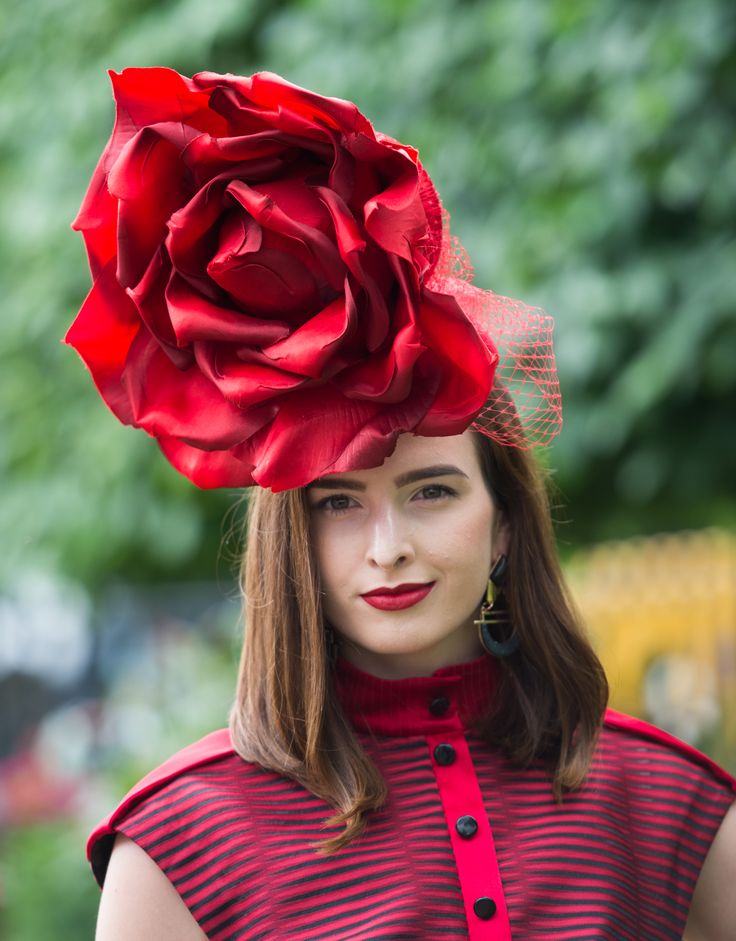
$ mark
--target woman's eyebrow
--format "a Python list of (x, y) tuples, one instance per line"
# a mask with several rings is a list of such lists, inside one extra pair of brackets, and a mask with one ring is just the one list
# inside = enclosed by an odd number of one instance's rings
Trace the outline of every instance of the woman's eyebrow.
[[(429, 467), (408, 471), (396, 477), (394, 481), (397, 488), (424, 479), (450, 475), (459, 475), (467, 479), (468, 475), (453, 465), (435, 465)], [(344, 489), (358, 491), (366, 491), (366, 485), (358, 481), (342, 477), (328, 477), (317, 479), (308, 484), (306, 489)]]

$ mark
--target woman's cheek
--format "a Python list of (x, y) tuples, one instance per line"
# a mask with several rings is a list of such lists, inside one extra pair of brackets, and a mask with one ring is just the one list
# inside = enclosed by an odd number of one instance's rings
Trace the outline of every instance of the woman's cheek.
[(344, 583), (346, 576), (355, 568), (355, 541), (345, 527), (337, 527), (328, 520), (313, 529), (313, 544), (315, 545), (318, 569), (324, 589), (331, 592), (334, 588)]

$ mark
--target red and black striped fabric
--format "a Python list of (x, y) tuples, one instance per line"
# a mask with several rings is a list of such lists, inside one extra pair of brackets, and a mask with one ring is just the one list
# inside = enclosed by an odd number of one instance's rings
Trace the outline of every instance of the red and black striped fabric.
[(553, 801), (548, 777), (539, 767), (520, 771), (482, 741), (471, 726), (493, 694), (495, 665), (487, 656), (419, 678), (382, 681), (341, 660), (337, 672), (337, 691), (365, 746), (385, 775), (390, 791), (389, 803), (372, 817), (363, 836), (334, 856), (321, 856), (309, 846), (331, 832), (322, 826), (331, 808), (294, 782), (243, 760), (234, 752), (226, 729), (214, 732), (175, 755), (139, 783), (89, 837), (88, 856), (98, 883), (102, 885), (116, 831), (140, 844), (168, 877), (208, 937), (220, 941), (290, 938), (371, 941), (407, 939), (609, 939), (617, 941), (680, 941), (698, 873), (736, 789), (735, 780), (699, 752), (643, 722), (609, 711), (588, 782), (559, 805)]

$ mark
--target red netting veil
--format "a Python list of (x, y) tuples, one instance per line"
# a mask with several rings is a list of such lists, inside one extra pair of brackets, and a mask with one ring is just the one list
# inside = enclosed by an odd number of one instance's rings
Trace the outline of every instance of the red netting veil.
[(552, 319), (539, 309), (476, 287), (468, 255), (450, 231), (449, 217), (415, 149), (377, 131), (352, 101), (318, 95), (267, 71), (244, 77), (203, 72), (189, 78), (164, 67), (110, 72), (116, 105), (115, 124), (73, 225), (84, 234), (93, 286), (64, 339), (79, 352), (106, 404), (121, 422), (145, 429), (176, 468), (200, 487), (264, 486), (276, 491), (301, 486), (326, 473), (377, 466), (392, 452), (399, 434), (452, 435), (471, 427), (515, 448), (547, 443), (561, 428), (561, 404), (552, 343)]

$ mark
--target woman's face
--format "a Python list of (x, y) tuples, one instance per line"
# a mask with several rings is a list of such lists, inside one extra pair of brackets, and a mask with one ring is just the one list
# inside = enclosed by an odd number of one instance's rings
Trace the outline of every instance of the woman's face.
[[(507, 538), (485, 483), (471, 431), (457, 436), (443, 437), (400, 436), (395, 451), (380, 467), (322, 477), (307, 487), (312, 539), (321, 581), (324, 616), (342, 637), (342, 655), (361, 669), (388, 678), (428, 674), (441, 667), (472, 659), (482, 654), (474, 621), (494, 562), (507, 546)], [(400, 594), (366, 597), (367, 593), (409, 585), (413, 590)]]

